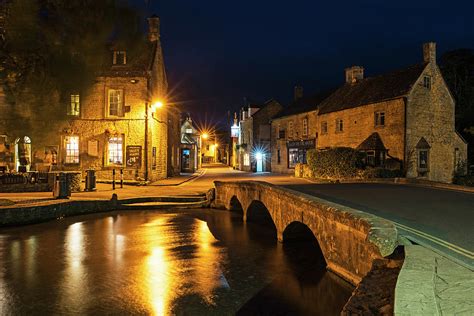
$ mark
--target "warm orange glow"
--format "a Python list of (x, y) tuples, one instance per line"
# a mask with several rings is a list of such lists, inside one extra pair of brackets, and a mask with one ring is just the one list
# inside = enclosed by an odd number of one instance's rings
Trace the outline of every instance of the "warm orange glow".
[(163, 102), (161, 101), (157, 101), (153, 103), (152, 106), (152, 111), (154, 112), (158, 109), (163, 107)]
[(203, 139), (208, 139), (209, 138), (209, 134), (207, 133), (203, 133), (202, 136)]

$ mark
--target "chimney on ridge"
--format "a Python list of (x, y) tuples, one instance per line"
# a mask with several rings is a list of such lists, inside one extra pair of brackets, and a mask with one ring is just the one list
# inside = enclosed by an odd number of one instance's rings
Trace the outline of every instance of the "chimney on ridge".
[(158, 16), (154, 15), (153, 15), (147, 19), (149, 28), (148, 29), (148, 39), (150, 42), (154, 42), (159, 40), (160, 34), (160, 21)]
[(303, 96), (303, 87), (301, 86), (295, 86), (294, 89), (294, 99), (295, 101), (302, 98)]
[(423, 59), (425, 63), (432, 63), (436, 64), (436, 42), (428, 42), (423, 44)]
[(361, 66), (351, 66), (353, 67), (346, 68), (345, 71), (346, 83), (355, 83), (363, 79), (364, 79), (364, 68)]

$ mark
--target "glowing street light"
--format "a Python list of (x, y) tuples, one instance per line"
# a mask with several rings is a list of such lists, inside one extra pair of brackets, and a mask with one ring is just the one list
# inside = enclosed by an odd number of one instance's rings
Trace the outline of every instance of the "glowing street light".
[(203, 133), (202, 136), (203, 139), (208, 139), (209, 138), (209, 134), (207, 133)]
[(152, 111), (154, 112), (158, 109), (163, 107), (163, 102), (159, 101), (157, 101), (153, 103), (152, 106)]

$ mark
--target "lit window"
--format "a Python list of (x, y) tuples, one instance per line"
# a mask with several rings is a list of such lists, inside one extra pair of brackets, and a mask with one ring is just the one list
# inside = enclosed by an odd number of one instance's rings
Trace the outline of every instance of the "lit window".
[(374, 117), (374, 123), (376, 127), (379, 126), (385, 126), (385, 113), (383, 112), (375, 112)]
[(70, 96), (70, 100), (69, 105), (67, 111), (67, 115), (72, 116), (79, 116), (80, 112), (80, 98), (79, 94), (71, 94)]
[(288, 124), (288, 136), (289, 138), (293, 138), (293, 123), (291, 120)]
[(428, 89), (431, 89), (432, 82), (431, 81), (431, 76), (424, 76), (423, 81), (423, 86)]
[(344, 128), (343, 124), (343, 120), (341, 119), (337, 119), (336, 122), (336, 132), (343, 132)]
[(124, 137), (120, 136), (109, 137), (108, 148), (108, 163), (114, 165), (122, 165), (123, 163), (123, 138)]
[(112, 116), (123, 116), (123, 105), (122, 107), (123, 101), (123, 91), (121, 90), (110, 89), (108, 97), (109, 97), (109, 115)]
[(194, 133), (193, 132), (193, 130), (191, 129), (187, 129), (186, 128), (185, 133), (190, 134)]
[(113, 64), (116, 65), (125, 65), (127, 61), (126, 58), (126, 51), (114, 51), (113, 54)]
[(327, 134), (328, 132), (328, 125), (326, 121), (322, 121), (324, 122), (321, 122), (321, 134)]
[(65, 163), (68, 164), (78, 164), (79, 162), (79, 137), (77, 136), (69, 136), (65, 137), (65, 150), (66, 148)]
[(309, 119), (305, 118), (303, 120), (303, 127), (302, 136), (304, 137), (308, 135), (308, 120)]
[(249, 154), (245, 153), (247, 154), (244, 154), (244, 166), (250, 166), (250, 158)]

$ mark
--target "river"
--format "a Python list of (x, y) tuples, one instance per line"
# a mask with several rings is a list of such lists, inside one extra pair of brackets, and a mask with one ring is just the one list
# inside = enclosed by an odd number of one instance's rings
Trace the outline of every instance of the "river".
[(144, 211), (104, 213), (70, 218), (35, 225), (0, 229), (0, 314), (124, 314), (169, 315), (290, 314), (335, 315), (339, 314), (354, 288), (324, 268), (324, 262), (315, 242), (278, 243), (271, 227), (253, 223), (243, 223), (240, 216), (231, 212), (212, 210), (192, 210), (176, 212)]

